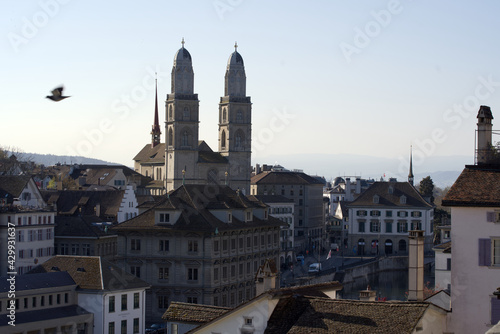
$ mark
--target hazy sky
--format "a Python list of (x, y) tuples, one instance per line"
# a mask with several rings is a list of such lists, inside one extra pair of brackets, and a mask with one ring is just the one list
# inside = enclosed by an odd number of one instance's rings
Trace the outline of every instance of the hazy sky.
[[(411, 144), (419, 163), (425, 164), (425, 157), (440, 155), (468, 155), (473, 163), (476, 116), (480, 103), (491, 106), (494, 116), (500, 119), (500, 1), (495, 1), (263, 1), (237, 0), (161, 1), (76, 1), (61, 0), (3, 1), (0, 13), (1, 113), (0, 145), (18, 147), (26, 152), (87, 156), (132, 166), (134, 157), (145, 144), (150, 142), (154, 107), (154, 71), (158, 72), (158, 89), (161, 125), (165, 120), (164, 101), (170, 90), (170, 73), (175, 55), (183, 38), (192, 57), (195, 76), (195, 90), (200, 100), (200, 137), (217, 151), (218, 103), (223, 90), (225, 68), (235, 42), (244, 60), (247, 78), (247, 93), (252, 99), (253, 163), (274, 162), (274, 154), (327, 153), (347, 153), (407, 159)], [(44, 98), (59, 84), (64, 84), (69, 99), (56, 103)]]

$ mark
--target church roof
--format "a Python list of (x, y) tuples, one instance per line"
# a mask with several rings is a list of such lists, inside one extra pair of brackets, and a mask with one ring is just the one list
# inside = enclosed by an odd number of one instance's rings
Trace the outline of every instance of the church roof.
[(228, 69), (232, 66), (234, 65), (238, 65), (243, 66), (244, 64), (243, 59), (240, 54), (236, 51), (234, 51), (230, 56), (228, 60), (228, 65), (227, 63)]
[(175, 55), (174, 60), (174, 66), (180, 63), (186, 63), (191, 64), (192, 60), (191, 56), (187, 49), (183, 48), (185, 47), (183, 45), (177, 52)]
[(133, 159), (135, 161), (144, 164), (159, 164), (157, 163), (165, 164), (165, 143), (161, 143), (153, 147), (151, 144), (146, 144), (143, 148)]

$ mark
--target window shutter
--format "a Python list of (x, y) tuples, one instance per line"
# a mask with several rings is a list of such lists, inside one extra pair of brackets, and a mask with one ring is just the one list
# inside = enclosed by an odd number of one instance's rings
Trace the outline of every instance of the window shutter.
[(493, 325), (497, 324), (500, 320), (500, 299), (495, 298), (497, 297), (492, 297), (494, 298), (491, 298), (491, 324)]
[(479, 239), (479, 266), (490, 266), (491, 264), (491, 240), (489, 239)]
[(495, 212), (488, 212), (486, 213), (487, 215), (487, 222), (491, 222), (491, 223), (495, 222)]

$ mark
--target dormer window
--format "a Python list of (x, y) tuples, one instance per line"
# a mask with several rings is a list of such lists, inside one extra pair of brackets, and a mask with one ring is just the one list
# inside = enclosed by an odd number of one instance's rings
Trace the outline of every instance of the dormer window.
[(248, 223), (248, 221), (252, 221), (252, 213), (251, 211), (247, 211), (246, 214), (245, 219)]
[(406, 204), (407, 200), (407, 197), (404, 195), (403, 194), (400, 198), (400, 204)]
[(393, 194), (394, 193), (394, 189), (393, 186), (389, 186), (388, 188), (388, 192), (389, 194)]
[(373, 198), (373, 202), (374, 204), (378, 204), (379, 202), (379, 196), (378, 195), (374, 195)]
[(159, 222), (162, 223), (169, 223), (170, 221), (170, 214), (168, 213), (160, 213), (159, 216)]

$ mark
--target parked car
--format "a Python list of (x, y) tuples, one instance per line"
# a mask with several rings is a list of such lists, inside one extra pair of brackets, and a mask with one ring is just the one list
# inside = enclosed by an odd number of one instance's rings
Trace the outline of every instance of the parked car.
[(309, 265), (309, 268), (308, 273), (312, 274), (319, 273), (321, 270), (321, 263), (313, 263)]
[(157, 334), (166, 333), (166, 323), (154, 323), (156, 324), (152, 324), (150, 327), (146, 328), (145, 333), (150, 334)]
[(296, 256), (297, 262), (301, 262), (306, 258), (301, 254)]

